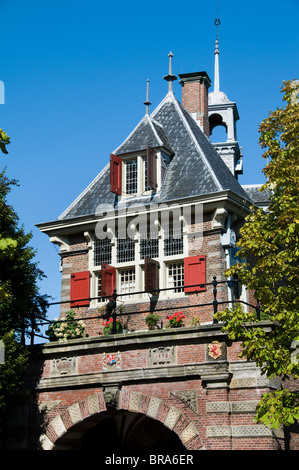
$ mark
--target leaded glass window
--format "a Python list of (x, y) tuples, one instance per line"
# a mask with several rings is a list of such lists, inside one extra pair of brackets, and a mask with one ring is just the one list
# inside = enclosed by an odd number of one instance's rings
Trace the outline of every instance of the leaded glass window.
[(124, 239), (120, 238), (117, 241), (117, 262), (121, 263), (122, 262), (134, 261), (135, 257), (135, 241), (129, 238)]
[(107, 264), (111, 263), (111, 242), (109, 238), (104, 238), (106, 239), (95, 239), (94, 244), (94, 265), (97, 266), (101, 265), (103, 263), (107, 263)]
[(165, 231), (164, 236), (164, 252), (165, 256), (170, 256), (180, 254), (184, 253), (183, 252), (183, 232), (181, 226), (175, 227), (172, 226), (174, 225), (170, 225), (168, 229)]
[(140, 257), (141, 259), (148, 258), (155, 258), (159, 256), (159, 242), (158, 238), (148, 238), (144, 239), (140, 239)]
[(126, 161), (126, 194), (133, 194), (137, 193), (138, 183), (138, 176), (137, 159), (134, 160)]

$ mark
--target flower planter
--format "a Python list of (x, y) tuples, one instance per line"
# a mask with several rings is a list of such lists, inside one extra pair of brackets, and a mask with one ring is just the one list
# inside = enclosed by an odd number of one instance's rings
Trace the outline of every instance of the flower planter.
[(167, 325), (168, 328), (178, 328), (183, 326), (183, 320), (185, 317), (185, 315), (181, 312), (179, 312), (172, 315), (166, 317), (169, 321)]

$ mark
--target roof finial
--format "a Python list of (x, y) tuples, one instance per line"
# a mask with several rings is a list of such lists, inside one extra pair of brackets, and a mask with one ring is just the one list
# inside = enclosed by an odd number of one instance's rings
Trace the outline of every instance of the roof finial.
[(172, 60), (173, 54), (171, 51), (168, 55), (169, 59), (169, 74), (166, 76), (164, 76), (164, 79), (169, 82), (168, 87), (168, 91), (171, 92), (173, 91), (173, 86), (172, 82), (176, 80), (177, 78), (176, 76), (172, 74)]
[(215, 53), (215, 59), (214, 78), (214, 92), (218, 92), (220, 91), (219, 74), (219, 53), (218, 32), (218, 28), (220, 24), (219, 13), (219, 0), (217, 0), (217, 17), (214, 23), (216, 26), (216, 33), (215, 50), (214, 55)]
[(149, 79), (147, 79), (147, 86), (146, 101), (144, 103), (146, 106), (146, 113), (148, 116), (149, 112), (149, 105), (151, 105), (151, 102), (149, 100)]

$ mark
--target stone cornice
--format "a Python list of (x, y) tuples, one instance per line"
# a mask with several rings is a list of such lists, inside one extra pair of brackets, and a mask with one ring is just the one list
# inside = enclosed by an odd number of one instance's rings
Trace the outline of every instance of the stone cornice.
[[(53, 375), (49, 377), (28, 377), (26, 388), (37, 388), (38, 390), (65, 389), (77, 387), (89, 387), (97, 385), (101, 387), (157, 381), (185, 380), (192, 377), (200, 379), (206, 389), (221, 388), (229, 387), (232, 374), (226, 356), (216, 361), (195, 362), (186, 364), (166, 363), (152, 366), (149, 364), (145, 367), (109, 370), (100, 368), (99, 371), (79, 373), (75, 366), (70, 373), (65, 375)], [(219, 324), (208, 324), (190, 328), (168, 329), (149, 331), (141, 331), (125, 334), (84, 338), (76, 340), (71, 340), (64, 343), (55, 342), (42, 345), (37, 345), (31, 348), (33, 355), (38, 355), (41, 361), (71, 358), (76, 362), (76, 358), (86, 355), (98, 356), (117, 351), (121, 354), (131, 350), (162, 348), (173, 348), (184, 345), (209, 343), (215, 341), (225, 344), (228, 335), (220, 330), (223, 325)], [(259, 326), (271, 330), (271, 322), (259, 322)]]
[(221, 331), (223, 324), (211, 324), (202, 325), (195, 327), (185, 327), (181, 328), (143, 331), (139, 331), (106, 336), (96, 336), (66, 341), (68, 342), (50, 342), (43, 345), (36, 345), (32, 347), (32, 351), (38, 352), (45, 357), (60, 354), (85, 354), (90, 353), (96, 350), (100, 352), (105, 351), (118, 349), (118, 350), (131, 348), (150, 347), (158, 343), (161, 345), (171, 343), (179, 344), (180, 342), (184, 342), (192, 340), (199, 341), (213, 337), (225, 340), (226, 334)]
[(118, 386), (155, 381), (180, 380), (186, 380), (191, 377), (202, 378), (206, 387), (211, 382), (215, 387), (220, 388), (227, 387), (230, 377), (227, 361), (215, 363), (198, 363), (183, 365), (172, 365), (157, 367), (152, 367), (106, 372), (72, 375), (60, 377), (43, 378), (35, 385), (35, 389), (40, 390), (44, 390), (80, 387), (88, 387), (96, 385), (100, 387), (111, 386)]
[[(187, 206), (197, 203), (203, 204), (204, 212), (212, 211), (220, 207), (225, 206), (230, 210), (234, 210), (238, 214), (243, 217), (249, 213), (250, 202), (229, 190), (225, 190), (202, 196), (184, 198), (177, 200), (168, 200), (155, 203), (154, 210), (159, 210), (159, 203), (164, 211), (167, 205)], [(36, 226), (40, 231), (49, 235), (49, 236), (66, 235), (80, 231), (94, 230), (96, 223), (102, 218), (94, 214), (70, 219), (62, 219), (36, 224)], [(133, 215), (123, 213), (119, 216), (114, 214), (110, 215), (112, 219), (116, 219), (120, 217), (129, 217)], [(147, 214), (151, 209), (151, 204), (144, 204), (144, 210)], [(108, 213), (105, 219), (109, 220), (109, 216)], [(132, 206), (130, 210), (135, 209)], [(119, 208), (123, 211), (123, 208)]]
[[(133, 349), (144, 347), (152, 347), (156, 344), (163, 345), (172, 343), (176, 344), (194, 341), (203, 342), (206, 338), (209, 342), (211, 338), (225, 341), (227, 337), (226, 333), (222, 331), (223, 324), (219, 323), (217, 324), (209, 323), (194, 327), (170, 328), (165, 328), (158, 330), (139, 331), (119, 334), (115, 335), (86, 337), (62, 342), (51, 342), (43, 344), (39, 344), (29, 347), (33, 354), (41, 354), (45, 359), (49, 356), (53, 356), (63, 354), (90, 354), (95, 350), (99, 352), (112, 350)], [(265, 320), (255, 323), (248, 323), (248, 327), (252, 327), (259, 326), (267, 331), (271, 331), (273, 327), (273, 323)]]

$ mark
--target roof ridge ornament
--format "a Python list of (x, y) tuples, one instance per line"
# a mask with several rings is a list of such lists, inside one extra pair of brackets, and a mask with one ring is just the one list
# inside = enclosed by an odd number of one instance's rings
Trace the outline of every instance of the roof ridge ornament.
[(146, 105), (146, 115), (150, 114), (149, 113), (149, 107), (152, 103), (149, 100), (149, 79), (147, 79), (147, 86), (146, 101), (145, 100), (144, 105)]
[(173, 81), (177, 80), (177, 78), (176, 76), (172, 74), (172, 63), (173, 53), (170, 51), (169, 55), (168, 53), (169, 61), (169, 71), (168, 75), (164, 76), (164, 78), (167, 82), (168, 80), (168, 90), (169, 92), (173, 92)]

